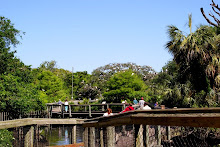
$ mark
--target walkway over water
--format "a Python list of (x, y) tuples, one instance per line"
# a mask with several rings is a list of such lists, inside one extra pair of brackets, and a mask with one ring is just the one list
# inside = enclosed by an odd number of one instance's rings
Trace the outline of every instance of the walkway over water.
[[(50, 118), (56, 117), (58, 116), (62, 118), (69, 117), (74, 117), (88, 118), (101, 116), (105, 113), (107, 108), (111, 108), (113, 112), (114, 113), (118, 113), (125, 109), (126, 105), (126, 104), (119, 103), (103, 104), (93, 104), (75, 105), (72, 104), (68, 105), (63, 105), (65, 104), (60, 105), (52, 103), (51, 104), (47, 104), (47, 110)], [(67, 111), (65, 111), (65, 107), (67, 107)]]
[[(81, 124), (84, 128), (84, 133), (83, 141), (85, 146), (94, 147), (100, 146), (101, 147), (107, 146), (108, 147), (121, 147), (132, 146), (136, 147), (155, 146), (168, 146), (166, 147), (175, 146), (201, 146), (202, 144), (205, 146), (212, 146), (220, 144), (220, 108), (199, 108), (197, 109), (191, 108), (189, 109), (169, 109), (139, 110), (131, 111), (123, 113), (118, 113), (111, 116), (101, 117), (89, 119), (64, 119), (45, 118), (47, 119), (39, 118), (34, 118), (20, 119), (0, 122), (0, 129), (17, 127), (22, 126), (27, 126), (23, 130), (27, 144), (33, 144), (33, 137), (37, 130), (37, 125), (54, 124), (60, 124), (73, 125), (72, 131), (75, 132), (77, 124)], [(76, 136), (72, 136), (73, 140), (75, 140)], [(76, 141), (72, 142), (76, 144)]]

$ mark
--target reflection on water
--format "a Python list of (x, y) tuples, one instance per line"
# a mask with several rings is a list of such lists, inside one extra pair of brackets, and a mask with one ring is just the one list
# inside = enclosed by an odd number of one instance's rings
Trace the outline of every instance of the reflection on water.
[[(42, 147), (49, 146), (62, 145), (73, 144), (74, 137), (73, 136), (73, 125), (45, 125), (43, 126), (35, 126), (34, 132), (34, 147)], [(16, 147), (24, 146), (24, 141), (25, 135), (24, 135), (30, 127), (20, 127), (13, 130), (15, 139), (14, 144), (13, 146)], [(76, 143), (84, 142), (83, 141), (83, 127), (79, 125), (76, 125)]]
[[(73, 142), (73, 133), (72, 135), (73, 126), (65, 125), (59, 126), (51, 125), (49, 129), (45, 129), (45, 132), (41, 133), (41, 135), (45, 137), (45, 138), (48, 142), (48, 145), (52, 146), (55, 145), (63, 145), (72, 144)], [(77, 143), (78, 143), (82, 142), (83, 134), (83, 130), (82, 126), (78, 126), (76, 127), (76, 131)]]

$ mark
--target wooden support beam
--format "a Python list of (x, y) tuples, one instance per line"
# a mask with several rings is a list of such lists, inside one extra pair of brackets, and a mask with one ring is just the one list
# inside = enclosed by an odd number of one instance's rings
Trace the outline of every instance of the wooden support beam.
[(76, 144), (76, 125), (74, 125), (72, 129), (72, 143), (75, 144)]
[(91, 112), (91, 105), (89, 105), (89, 117), (92, 117)]
[(103, 128), (100, 128), (100, 147), (104, 147), (104, 139), (103, 134), (104, 136), (103, 132)]
[(107, 132), (107, 147), (115, 147), (115, 127), (113, 126), (109, 126), (106, 128)]
[(88, 133), (88, 129), (90, 128), (86, 127), (84, 130), (83, 135), (84, 147), (89, 147), (88, 136), (89, 136)]
[(89, 128), (90, 130), (90, 134), (89, 139), (90, 137), (89, 142), (89, 147), (95, 147), (95, 127), (91, 127)]
[(71, 118), (72, 117), (71, 112), (71, 105), (69, 105), (69, 117)]

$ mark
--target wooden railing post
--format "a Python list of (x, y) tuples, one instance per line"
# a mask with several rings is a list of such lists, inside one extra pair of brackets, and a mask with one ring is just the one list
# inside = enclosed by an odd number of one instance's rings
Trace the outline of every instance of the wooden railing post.
[(84, 130), (83, 135), (84, 147), (88, 147), (89, 146), (88, 142), (89, 144), (88, 139), (88, 128), (87, 126)]
[(144, 137), (143, 129), (143, 125), (139, 125), (141, 126), (139, 127), (137, 136), (136, 141), (136, 147), (144, 147), (144, 140), (143, 135)]
[(167, 126), (167, 140), (169, 140), (170, 142), (171, 138), (171, 133), (170, 126)]
[(71, 105), (69, 105), (69, 117), (72, 117), (71, 112)]
[(72, 143), (75, 144), (76, 144), (76, 125), (74, 125), (72, 129)]
[(115, 147), (115, 127), (114, 126), (110, 126), (106, 128), (107, 130), (107, 147)]
[(146, 146), (148, 147), (149, 145), (149, 125), (146, 125)]
[(95, 147), (95, 127), (90, 127), (90, 142), (89, 143), (90, 147)]
[(157, 145), (161, 145), (161, 126), (159, 124), (157, 127), (156, 125), (155, 133), (156, 131), (157, 139)]
[(103, 128), (100, 128), (100, 147), (104, 147), (104, 143), (103, 132)]
[(63, 103), (61, 106), (61, 115), (64, 119), (64, 111), (65, 107)]
[(89, 117), (92, 117), (91, 112), (91, 105), (89, 105)]

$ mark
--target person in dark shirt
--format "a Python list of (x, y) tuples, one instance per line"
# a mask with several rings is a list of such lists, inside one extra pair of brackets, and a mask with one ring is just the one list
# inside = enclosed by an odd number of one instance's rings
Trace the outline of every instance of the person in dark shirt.
[(135, 109), (132, 107), (132, 103), (129, 103), (129, 106), (125, 108), (126, 109), (121, 112), (124, 112), (131, 111)]

